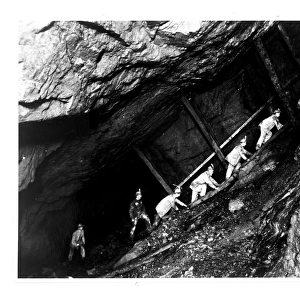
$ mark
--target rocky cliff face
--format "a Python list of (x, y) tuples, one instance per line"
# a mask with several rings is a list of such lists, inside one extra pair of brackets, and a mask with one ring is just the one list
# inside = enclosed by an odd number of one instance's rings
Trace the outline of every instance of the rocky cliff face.
[[(197, 23), (147, 22), (53, 22), (49, 24), (20, 24), (20, 57), (19, 120), (24, 139), (28, 139), (30, 134), (35, 143), (21, 140), (19, 190), (26, 188), (29, 182), (33, 181), (36, 168), (51, 152), (64, 152), (63, 158), (66, 169), (77, 168), (88, 171), (93, 169), (86, 157), (97, 158), (98, 167), (102, 167), (120, 155), (133, 144), (150, 136), (163, 124), (173, 121), (178, 114), (178, 101), (185, 93), (185, 89), (196, 84), (204, 84), (211, 81), (234, 60), (237, 55), (257, 36), (269, 28), (270, 23), (266, 22), (251, 23), (245, 22), (201, 22)], [(81, 136), (66, 140), (66, 135), (71, 135), (76, 125), (82, 132)], [(56, 132), (53, 136), (54, 141), (47, 145), (48, 132), (53, 132), (55, 126)], [(49, 178), (58, 178), (57, 174), (49, 174)], [(56, 159), (54, 164), (61, 165)]]
[[(134, 145), (145, 144), (154, 137), (158, 137), (176, 121), (182, 111), (181, 98), (197, 87), (197, 94), (203, 93), (198, 109), (205, 115), (211, 104), (204, 94), (207, 88), (234, 69), (234, 64), (240, 55), (245, 54), (254, 38), (268, 31), (273, 26), (271, 22), (149, 22), (143, 21), (131, 22), (91, 22), (52, 22), (48, 24), (20, 23), (19, 48), (20, 83), (19, 88), (19, 117), (20, 139), (19, 162), (20, 220), (20, 256), (22, 261), (33, 262), (58, 259), (63, 252), (57, 250), (61, 244), (67, 245), (66, 239), (73, 230), (79, 208), (74, 201), (77, 192), (87, 183), (100, 173), (104, 176), (105, 172), (118, 163)], [(244, 110), (236, 119), (229, 118), (233, 111), (228, 111), (225, 121), (218, 112), (222, 102), (215, 103), (220, 121), (237, 126), (249, 115)], [(180, 174), (184, 176), (194, 168), (187, 163)], [(249, 113), (255, 110), (258, 104), (252, 104)], [(215, 115), (208, 117), (214, 125)]]

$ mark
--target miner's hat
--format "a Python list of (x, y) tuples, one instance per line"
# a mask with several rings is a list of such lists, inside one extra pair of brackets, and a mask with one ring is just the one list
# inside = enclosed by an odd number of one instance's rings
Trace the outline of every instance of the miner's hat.
[(140, 187), (136, 193), (136, 196), (141, 195), (143, 194), (141, 194), (141, 190)]
[(208, 170), (214, 170), (214, 165), (212, 164), (210, 164), (208, 168)]
[(242, 143), (246, 143), (247, 136), (246, 138), (246, 136), (239, 142)]

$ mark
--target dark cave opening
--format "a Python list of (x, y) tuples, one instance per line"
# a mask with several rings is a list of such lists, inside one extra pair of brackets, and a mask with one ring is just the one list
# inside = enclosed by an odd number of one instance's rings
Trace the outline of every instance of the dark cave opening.
[[(134, 151), (130, 151), (121, 162), (112, 167), (100, 172), (96, 177), (91, 178), (89, 182), (85, 184), (83, 188), (76, 193), (72, 201), (72, 208), (74, 216), (68, 222), (74, 223), (74, 230), (60, 242), (62, 248), (57, 250), (60, 262), (67, 261), (69, 249), (69, 245), (73, 231), (76, 231), (78, 223), (83, 223), (84, 227), (86, 243), (86, 254), (88, 257), (93, 248), (100, 245), (104, 248), (109, 247), (112, 240), (116, 241), (121, 245), (128, 245), (132, 244), (129, 235), (131, 227), (131, 223), (129, 215), (129, 208), (130, 202), (134, 200), (136, 191), (140, 188), (142, 192), (142, 198), (148, 215), (152, 224), (154, 220), (155, 207), (160, 200), (168, 194), (162, 187), (147, 167)], [(36, 182), (19, 194), (19, 212), (21, 213), (25, 208), (35, 201), (41, 186)], [(33, 266), (31, 263), (24, 261), (19, 261), (19, 277), (27, 276), (32, 273), (41, 271), (42, 266), (52, 267), (51, 262), (42, 262)], [(138, 238), (145, 228), (145, 224), (139, 220), (134, 234)], [(56, 219), (59, 217), (53, 211), (51, 219)], [(78, 261), (78, 252), (74, 258)], [(65, 209), (70, 210), (68, 204)], [(68, 215), (67, 212), (62, 215)]]
[[(76, 193), (75, 200), (79, 208), (79, 214), (77, 220), (85, 225), (84, 229), (86, 241), (86, 249), (87, 255), (92, 248), (101, 244), (104, 248), (109, 245), (111, 236), (118, 235), (118, 242), (126, 244), (131, 243), (129, 236), (131, 226), (131, 222), (129, 216), (129, 208), (130, 202), (134, 200), (136, 191), (140, 188), (142, 193), (142, 198), (148, 215), (152, 224), (154, 220), (155, 207), (160, 200), (168, 194), (162, 187), (147, 167), (136, 154), (132, 151), (117, 165), (104, 171), (101, 171), (100, 174), (90, 180), (81, 190)], [(145, 224), (141, 221), (139, 221), (135, 232), (137, 237), (145, 228)], [(77, 225), (75, 224), (74, 231)], [(67, 252), (64, 256), (67, 257)]]
[[(68, 258), (69, 246), (72, 234), (77, 228), (77, 224), (82, 222), (85, 226), (86, 250), (87, 257), (91, 258), (94, 248), (100, 245), (103, 249), (112, 248), (112, 244), (119, 245), (110, 252), (111, 256), (105, 258), (106, 262), (115, 260), (122, 253), (133, 244), (129, 236), (131, 225), (129, 214), (129, 205), (135, 198), (135, 193), (140, 187), (146, 209), (152, 224), (154, 219), (156, 205), (167, 193), (144, 163), (132, 149), (127, 153), (122, 153), (123, 157), (119, 158), (102, 168), (98, 168), (99, 155), (103, 155), (104, 151), (95, 154), (91, 164), (96, 171), (87, 173), (83, 187), (76, 192), (71, 191), (65, 200), (58, 194), (57, 203), (65, 203), (59, 211), (59, 204), (54, 203), (52, 208), (47, 213), (47, 218), (40, 222), (38, 217), (37, 233), (41, 235), (46, 232), (52, 242), (51, 257), (53, 264), (49, 261), (41, 261), (35, 265), (28, 261), (23, 260), (19, 252), (19, 276), (26, 276), (42, 266), (51, 266), (57, 262), (66, 262)], [(247, 149), (254, 154), (256, 141), (261, 133), (258, 125), (261, 120), (268, 117), (273, 110), (279, 107), (282, 112), (280, 120), (283, 124), (288, 123), (288, 117), (272, 83), (253, 45), (244, 57), (240, 56), (235, 62), (236, 66), (225, 77), (231, 82), (227, 91), (226, 85), (222, 86), (226, 73), (231, 70), (227, 68), (217, 76), (216, 80), (205, 86), (197, 85), (187, 91), (194, 99), (195, 111), (199, 110), (220, 143), (227, 138), (230, 133), (223, 129), (223, 115), (211, 115), (204, 110), (204, 101), (211, 97), (219, 101), (224, 91), (228, 92), (228, 99), (224, 100), (224, 105), (228, 105), (231, 98), (243, 108), (241, 112), (247, 117), (254, 113), (273, 95), (272, 104), (263, 109), (259, 117), (243, 130), (248, 139)], [(103, 107), (92, 111), (88, 115), (68, 117), (63, 117), (58, 120), (41, 122), (42, 126), (36, 126), (38, 122), (31, 122), (20, 125), (20, 148), (41, 142), (49, 144), (62, 140), (67, 140), (96, 130), (100, 123), (105, 124), (114, 111), (126, 105), (129, 98), (127, 94), (118, 105), (112, 107), (102, 116)], [(178, 153), (187, 151), (187, 143), (183, 142), (180, 149), (173, 156), (168, 154), (168, 148), (163, 141), (157, 146), (155, 142), (172, 122), (170, 117), (159, 129), (140, 136), (140, 143), (144, 143), (145, 152), (151, 150), (151, 146), (158, 148), (158, 152), (150, 151), (152, 161), (173, 189), (173, 183), (177, 184), (187, 176), (185, 168), (181, 169), (182, 165), (188, 165), (186, 157), (180, 157)], [(51, 162), (52, 156), (48, 155), (36, 170), (35, 181), (19, 194), (19, 221), (28, 209), (40, 205), (38, 197), (43, 188), (51, 190), (47, 185), (51, 181), (42, 179), (44, 168), (52, 168)], [(296, 106), (296, 102), (299, 97), (299, 84), (293, 85), (294, 81), (299, 77), (292, 72), (285, 73), (285, 59), (277, 70), (287, 86), (283, 87), (292, 95), (292, 106)], [(225, 170), (215, 156), (211, 161), (215, 166), (214, 178), (220, 183), (224, 180)], [(192, 178), (185, 184), (180, 200), (187, 204), (190, 203), (191, 191), (188, 187)], [(223, 148), (224, 154), (228, 153), (241, 137), (237, 135), (231, 142)], [(139, 221), (135, 232), (138, 240), (146, 227), (143, 222)], [(173, 133), (176, 138), (184, 141), (185, 134), (175, 128)], [(43, 238), (32, 238), (40, 247), (47, 246), (47, 241), (42, 246)], [(51, 205), (46, 196), (44, 206)], [(213, 222), (218, 222), (219, 216), (215, 216)], [(28, 250), (31, 242), (31, 235), (28, 239)], [(66, 229), (60, 229), (61, 224), (65, 224)], [(80, 255), (76, 254), (76, 261), (80, 260)], [(176, 118), (174, 113), (172, 121), (176, 123)], [(21, 159), (24, 152), (20, 151), (19, 155)], [(178, 107), (182, 108), (178, 97)], [(198, 164), (191, 159), (193, 166)], [(239, 126), (240, 119), (234, 125)], [(19, 230), (25, 227), (19, 224)], [(217, 117), (220, 122), (214, 122)], [(267, 43), (266, 47), (273, 46)], [(207, 153), (203, 151), (204, 158)], [(273, 134), (277, 131), (274, 127)], [(173, 150), (170, 146), (171, 155)]]

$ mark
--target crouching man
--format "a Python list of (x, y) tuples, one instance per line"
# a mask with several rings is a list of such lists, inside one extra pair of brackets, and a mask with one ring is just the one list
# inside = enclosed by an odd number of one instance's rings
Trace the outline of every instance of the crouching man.
[(173, 194), (171, 194), (162, 199), (155, 208), (157, 213), (154, 220), (153, 227), (157, 227), (161, 219), (165, 219), (167, 214), (172, 208), (176, 210), (178, 210), (178, 206), (177, 208), (176, 204), (177, 203), (185, 207), (187, 207), (187, 205), (177, 199), (181, 194), (181, 189), (180, 187), (176, 187)]
[(136, 228), (138, 220), (141, 219), (146, 223), (146, 225), (148, 232), (151, 230), (151, 223), (149, 218), (146, 212), (144, 204), (142, 200), (142, 196), (140, 188), (136, 193), (136, 199), (134, 200), (130, 203), (129, 213), (131, 220), (132, 224), (132, 228), (130, 232), (130, 238), (133, 239), (134, 237), (134, 232)]
[(85, 257), (85, 247), (84, 249), (85, 244), (85, 240), (83, 226), (82, 224), (78, 224), (78, 229), (73, 233), (70, 245), (70, 250), (68, 258), (70, 262), (71, 261), (72, 261), (75, 249), (80, 249), (80, 253), (83, 260)]
[(226, 160), (229, 162), (228, 167), (226, 173), (226, 180), (229, 179), (234, 171), (236, 172), (240, 169), (241, 165), (241, 161), (240, 163), (241, 158), (242, 158), (247, 161), (249, 159), (245, 156), (247, 155), (251, 156), (253, 154), (249, 152), (244, 148), (246, 145), (246, 136), (240, 141), (239, 145), (235, 146), (233, 150), (226, 156)]
[(192, 194), (191, 203), (197, 200), (198, 194), (201, 197), (205, 196), (208, 184), (211, 188), (217, 190), (220, 185), (219, 183), (215, 181), (212, 177), (214, 171), (214, 167), (212, 163), (208, 168), (207, 171), (204, 172), (193, 181), (190, 186), (190, 189), (192, 189)]

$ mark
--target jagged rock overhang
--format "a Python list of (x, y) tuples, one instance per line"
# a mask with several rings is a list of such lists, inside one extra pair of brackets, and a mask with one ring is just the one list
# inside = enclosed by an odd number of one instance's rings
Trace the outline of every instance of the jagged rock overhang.
[[(96, 175), (99, 169), (105, 171), (105, 167), (109, 166), (130, 149), (133, 144), (138, 144), (149, 139), (152, 134), (159, 132), (162, 122), (166, 117), (163, 111), (163, 107), (168, 107), (170, 115), (173, 113), (170, 123), (177, 117), (182, 107), (178, 105), (182, 96), (181, 91), (186, 91), (189, 87), (189, 80), (191, 80), (191, 86), (200, 85), (206, 75), (210, 82), (216, 77), (212, 76), (214, 69), (212, 64), (198, 76), (197, 69), (201, 64), (200, 58), (190, 71), (190, 77), (186, 76), (188, 67), (183, 60), (180, 65), (173, 64), (167, 69), (173, 71), (173, 75), (178, 71), (178, 75), (163, 80), (167, 73), (163, 72), (157, 78), (165, 84), (157, 86), (156, 83), (144, 89), (139, 98), (136, 94), (132, 99), (124, 97), (121, 103), (117, 103), (119, 89), (113, 92), (110, 103), (105, 100), (97, 102), (97, 97), (92, 98), (93, 102), (93, 112), (100, 112), (91, 123), (95, 126), (87, 127), (88, 133), (77, 136), (76, 130), (67, 135), (68, 139), (63, 138), (50, 145), (28, 145), (20, 150), (20, 154), (27, 154), (21, 156), (21, 177), (26, 180), (21, 184), (23, 188), (36, 181), (34, 172), (43, 164), (43, 171), (38, 176), (41, 183), (42, 192), (34, 202), (34, 209), (30, 209), (29, 214), (37, 227), (41, 224), (42, 216), (47, 214), (49, 207), (60, 209), (67, 198), (71, 199), (74, 194), (92, 177)], [(51, 112), (51, 108), (56, 114), (66, 103), (62, 101), (58, 101), (59, 106), (55, 106), (55, 99), (50, 96), (47, 102), (41, 101), (41, 110), (49, 106), (44, 113), (46, 120)], [(73, 115), (84, 113), (86, 107), (81, 107), (77, 112), (74, 106), (66, 118), (72, 120)], [(140, 119), (141, 105), (145, 102), (149, 106), (144, 112), (144, 118)], [(34, 230), (34, 226), (30, 229), (23, 231), (25, 244), (27, 238)], [(128, 120), (137, 125), (135, 128), (127, 128)], [(22, 230), (28, 222), (22, 219), (21, 224)], [(102, 124), (98, 121), (102, 116), (106, 116)], [(140, 114), (134, 115), (130, 112), (135, 109)], [(46, 239), (46, 235), (41, 227), (40, 232)], [(92, 84), (98, 84), (102, 81), (93, 80)], [(161, 110), (152, 111), (155, 106)], [(129, 119), (121, 118), (127, 114)], [(141, 74), (134, 71), (131, 75)], [(112, 87), (116, 86), (116, 82), (112, 82)], [(81, 131), (81, 124), (76, 123)], [(34, 222), (37, 211), (39, 215)], [(70, 224), (75, 220), (69, 218)], [(30, 172), (25, 173), (28, 167)], [(156, 99), (153, 103), (148, 101)], [(149, 82), (143, 82), (146, 86)], [(154, 91), (158, 86), (157, 93)], [(128, 112), (126, 107), (131, 108)], [(101, 54), (98, 58), (102, 60)], [(64, 115), (66, 110), (62, 109)], [(152, 121), (146, 123), (147, 119)], [(37, 209), (40, 205), (43, 208)]]

